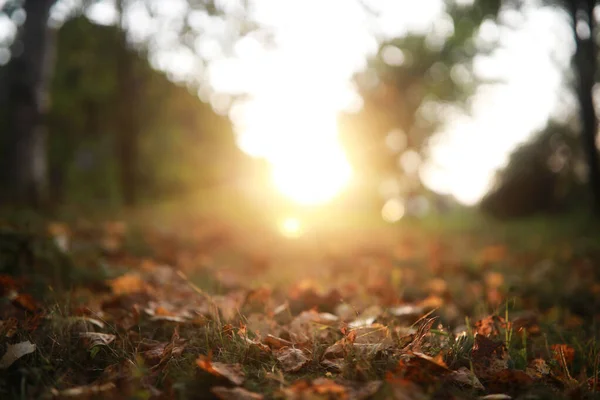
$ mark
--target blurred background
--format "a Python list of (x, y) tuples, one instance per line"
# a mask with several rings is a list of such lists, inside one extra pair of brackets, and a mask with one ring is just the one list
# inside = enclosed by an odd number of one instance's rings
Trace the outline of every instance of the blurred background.
[(237, 221), (260, 217), (273, 221), (285, 235), (298, 236), (308, 225), (341, 220), (393, 224), (402, 220), (447, 215), (472, 207), (498, 218), (599, 209), (600, 193), (596, 136), (596, 23), (600, 13), (595, 1), (579, 0), (319, 0), (0, 0), (0, 199), (3, 204), (27, 205), (45, 209), (98, 210), (134, 209), (157, 204), (176, 204), (177, 210), (196, 208)]

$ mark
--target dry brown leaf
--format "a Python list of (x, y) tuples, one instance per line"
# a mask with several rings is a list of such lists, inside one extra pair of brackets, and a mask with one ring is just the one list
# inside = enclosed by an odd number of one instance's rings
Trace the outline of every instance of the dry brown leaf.
[(275, 356), (280, 363), (284, 372), (296, 372), (300, 370), (303, 366), (307, 364), (310, 360), (304, 353), (302, 350), (288, 347), (280, 349), (274, 352)]
[(35, 300), (31, 295), (25, 293), (21, 293), (12, 298), (11, 301), (14, 306), (26, 311), (34, 312), (39, 310), (40, 308), (38, 304)]
[(476, 334), (475, 337), (475, 342), (471, 353), (475, 374), (480, 378), (485, 380), (493, 378), (496, 374), (508, 369), (509, 361), (509, 355), (503, 342), (498, 341), (494, 341), (482, 335)]
[(264, 398), (261, 394), (254, 393), (240, 387), (230, 388), (219, 386), (211, 388), (211, 391), (215, 396), (221, 400), (261, 400)]
[(461, 367), (456, 371), (452, 371), (449, 377), (450, 380), (461, 385), (478, 390), (484, 390), (485, 388), (475, 374), (469, 369), (465, 367)]
[(293, 343), (284, 339), (277, 337), (274, 336), (269, 334), (270, 335), (267, 335), (263, 342), (272, 349), (280, 349), (286, 347), (292, 347)]
[(574, 348), (566, 344), (555, 344), (550, 347), (553, 353), (553, 357), (561, 366), (566, 367), (570, 366), (574, 362), (575, 352)]
[(0, 333), (5, 336), (5, 337), (10, 338), (16, 334), (18, 326), (18, 321), (16, 318), (12, 317), (4, 321), (0, 321)]
[(473, 361), (477, 363), (486, 359), (495, 358), (505, 358), (507, 355), (506, 349), (504, 343), (499, 341), (495, 341), (486, 337), (482, 335), (476, 334), (475, 337), (475, 342), (472, 349), (472, 353)]
[(149, 348), (141, 353), (145, 361), (148, 365), (153, 366), (160, 363), (164, 353), (165, 349), (169, 342), (162, 342), (160, 343), (156, 343), (150, 346), (146, 346)]
[(331, 332), (328, 328), (334, 326), (339, 322), (339, 318), (333, 314), (325, 313), (319, 313), (313, 310), (303, 312), (293, 319), (288, 328), (291, 340), (295, 343), (307, 343), (312, 341), (313, 337), (321, 335), (321, 339), (325, 339)]
[(339, 372), (343, 371), (346, 361), (344, 358), (336, 358), (332, 359), (323, 359), (320, 364), (324, 367), (330, 370), (334, 371)]
[(247, 329), (254, 333), (263, 340), (270, 335), (279, 336), (281, 329), (277, 323), (274, 320), (263, 314), (256, 313), (252, 313), (247, 317), (246, 322)]
[(474, 329), (477, 334), (482, 335), (488, 337), (495, 337), (501, 334), (503, 330), (510, 328), (510, 323), (508, 324), (502, 317), (495, 315), (491, 315), (481, 320), (476, 322), (474, 326)]
[(409, 355), (403, 358), (399, 361), (395, 371), (396, 375), (415, 383), (424, 384), (432, 383), (441, 377), (448, 375), (451, 372), (443, 361), (441, 354), (434, 358), (422, 353), (415, 352), (407, 354)]
[(323, 355), (323, 359), (328, 359), (343, 358), (347, 353), (348, 348), (352, 345), (352, 341), (348, 340), (349, 339), (345, 337), (328, 347), (325, 351)]
[(318, 378), (311, 382), (307, 381), (299, 381), (286, 388), (281, 391), (284, 397), (289, 400), (321, 399), (336, 400), (346, 400), (350, 398), (347, 389), (343, 386), (338, 384), (331, 380), (324, 378)]
[(425, 309), (421, 305), (409, 304), (405, 304), (388, 309), (388, 312), (399, 319), (401, 323), (411, 324), (415, 322), (425, 313)]
[(91, 349), (93, 347), (103, 345), (108, 345), (112, 343), (116, 338), (116, 336), (112, 334), (101, 333), (97, 332), (83, 332), (78, 335), (85, 340), (87, 344), (87, 347)]
[(378, 318), (384, 313), (383, 309), (379, 306), (375, 305), (375, 306), (370, 307), (365, 310), (353, 321), (348, 324), (348, 328), (356, 328), (368, 326), (372, 325), (375, 321)]
[(267, 353), (271, 352), (271, 349), (266, 345), (256, 340), (251, 339), (246, 336), (241, 336), (242, 340), (248, 344), (250, 348), (255, 348), (262, 352), (266, 352)]
[(145, 281), (141, 277), (138, 273), (128, 273), (107, 282), (108, 286), (112, 289), (113, 293), (117, 295), (127, 294), (143, 292), (147, 291), (149, 287)]
[(497, 394), (491, 394), (479, 397), (480, 400), (508, 400), (512, 399), (512, 397), (506, 394), (499, 393)]
[(12, 365), (16, 361), (22, 357), (28, 354), (33, 353), (36, 349), (36, 345), (31, 343), (30, 341), (19, 342), (21, 343), (11, 344), (8, 345), (5, 353), (0, 360), (0, 369), (6, 369)]
[(226, 296), (215, 296), (212, 298), (214, 303), (218, 308), (223, 321), (230, 322), (240, 315), (240, 310), (245, 298), (245, 293), (246, 292), (242, 291), (228, 293)]
[(551, 371), (545, 360), (540, 358), (538, 358), (531, 361), (527, 367), (525, 372), (533, 379), (540, 379), (545, 377), (549, 375)]
[(234, 385), (240, 385), (245, 381), (245, 376), (241, 364), (228, 364), (217, 362), (212, 362), (211, 357), (200, 355), (196, 361), (196, 363), (202, 370), (220, 378), (224, 378)]
[(106, 392), (116, 391), (117, 388), (115, 384), (110, 382), (104, 384), (96, 385), (79, 386), (59, 391), (56, 389), (51, 389), (51, 394), (56, 398), (88, 398), (91, 396), (106, 396), (109, 394)]
[(487, 389), (490, 391), (524, 391), (535, 381), (523, 371), (512, 369), (503, 369), (492, 374), (487, 377), (486, 382)]

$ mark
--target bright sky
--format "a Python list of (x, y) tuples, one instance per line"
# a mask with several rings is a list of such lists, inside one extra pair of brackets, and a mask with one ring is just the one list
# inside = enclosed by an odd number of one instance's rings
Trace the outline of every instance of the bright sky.
[[(233, 110), (234, 121), (241, 123), (240, 146), (250, 153), (273, 159), (284, 157), (288, 166), (292, 153), (298, 156), (291, 161), (301, 163), (314, 159), (309, 146), (304, 154), (293, 138), (305, 141), (307, 133), (316, 139), (314, 146), (335, 157), (329, 161), (330, 168), (336, 168), (344, 162), (334, 151), (335, 127), (325, 129), (332, 113), (356, 104), (357, 100), (348, 83), (352, 73), (364, 67), (365, 57), (376, 49), (371, 26), (357, 2), (345, 0), (312, 0), (296, 1), (262, 0), (257, 2), (257, 21), (272, 26), (278, 34), (278, 48), (268, 53), (250, 39), (241, 42), (239, 60), (227, 60), (213, 64), (211, 68), (211, 81), (217, 90), (225, 91), (243, 87), (256, 96), (243, 110)], [(485, 194), (497, 169), (505, 165), (511, 151), (534, 131), (543, 127), (556, 104), (561, 85), (560, 68), (568, 65), (572, 43), (560, 38), (570, 38), (568, 26), (561, 16), (549, 9), (532, 9), (521, 19), (513, 12), (504, 12), (501, 19), (512, 25), (518, 25), (518, 29), (501, 28), (490, 22), (482, 28), (479, 40), (492, 39), (499, 35), (503, 46), (493, 57), (482, 57), (476, 61), (476, 72), (482, 76), (505, 79), (505, 85), (482, 87), (473, 100), (474, 112), (472, 116), (454, 115), (447, 128), (439, 134), (431, 151), (431, 159), (421, 168), (421, 177), (429, 187), (439, 192), (452, 194), (462, 203), (473, 204)], [(383, 14), (377, 26), (380, 34), (392, 36), (412, 31), (428, 33), (437, 29), (435, 22), (444, 16), (442, 1), (437, 0), (415, 1), (369, 0), (369, 5)], [(303, 115), (286, 115), (285, 102), (302, 105)], [(275, 110), (279, 118), (269, 120)], [(287, 144), (292, 147), (289, 151), (283, 150)]]
[[(249, 102), (233, 106), (228, 113), (239, 128), (239, 146), (249, 154), (266, 158), (273, 165), (274, 180), (281, 191), (301, 203), (319, 203), (332, 197), (352, 180), (352, 172), (338, 143), (335, 118), (338, 111), (359, 107), (360, 102), (350, 82), (352, 74), (364, 67), (366, 58), (378, 48), (374, 35), (395, 36), (408, 32), (436, 32), (445, 26), (439, 23), (444, 14), (443, 1), (436, 0), (363, 0), (370, 8), (382, 12), (382, 17), (375, 22), (367, 17), (357, 0), (254, 0), (254, 20), (271, 28), (275, 34), (275, 48), (266, 49), (256, 37), (248, 36), (237, 42), (234, 48), (236, 59), (226, 59), (215, 38), (236, 31), (236, 21), (224, 23), (198, 13), (188, 14), (186, 0), (148, 0), (165, 19), (162, 25), (156, 25), (142, 7), (132, 6), (128, 19), (132, 37), (140, 41), (150, 39), (151, 61), (154, 66), (167, 71), (174, 80), (196, 79), (207, 71), (211, 88), (204, 87), (198, 94), (224, 113), (230, 104), (224, 93), (248, 92), (252, 94)], [(495, 170), (504, 165), (511, 150), (546, 122), (550, 112), (555, 109), (561, 82), (559, 68), (567, 65), (572, 45), (568, 28), (563, 18), (553, 11), (535, 9), (519, 21), (514, 13), (503, 13), (503, 20), (519, 26), (516, 30), (500, 29), (492, 23), (482, 28), (479, 41), (499, 36), (504, 47), (493, 56), (476, 60), (476, 71), (482, 75), (506, 79), (504, 85), (482, 87), (473, 100), (474, 110), (472, 117), (453, 115), (448, 127), (438, 135), (429, 160), (421, 169), (421, 176), (430, 189), (451, 194), (463, 203), (472, 204), (479, 200), (489, 186)], [(173, 29), (186, 17), (206, 33), (196, 43), (194, 52), (177, 44)], [(101, 23), (113, 23), (116, 16), (112, 0), (100, 0), (87, 15)], [(54, 10), (58, 20), (77, 0), (62, 0)], [(0, 20), (0, 63), (2, 59), (2, 37), (14, 33)], [(212, 61), (206, 71), (198, 60), (197, 53)], [(235, 11), (236, 0), (219, 0)]]

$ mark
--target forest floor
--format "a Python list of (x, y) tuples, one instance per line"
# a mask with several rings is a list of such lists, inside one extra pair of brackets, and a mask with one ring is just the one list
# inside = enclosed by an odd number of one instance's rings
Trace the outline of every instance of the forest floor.
[(585, 219), (538, 219), (513, 223), (487, 222), (476, 218), (464, 223), (402, 221), (393, 227), (377, 225), (325, 231), (310, 230), (298, 238), (289, 238), (266, 226), (237, 226), (231, 221), (186, 217), (163, 220), (139, 217), (123, 221), (50, 221), (33, 217), (4, 218), (0, 232), (0, 398), (227, 399), (419, 399), (600, 398), (600, 235), (597, 229), (586, 229)]

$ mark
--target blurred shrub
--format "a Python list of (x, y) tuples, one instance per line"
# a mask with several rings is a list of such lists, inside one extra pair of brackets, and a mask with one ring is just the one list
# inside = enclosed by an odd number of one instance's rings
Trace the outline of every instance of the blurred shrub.
[(561, 212), (584, 202), (585, 192), (583, 186), (586, 171), (582, 153), (576, 133), (571, 126), (550, 122), (546, 127), (529, 141), (517, 148), (512, 154), (506, 167), (497, 173), (495, 184), (481, 202), (481, 210), (498, 218), (508, 218), (524, 216), (542, 212)]

